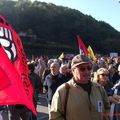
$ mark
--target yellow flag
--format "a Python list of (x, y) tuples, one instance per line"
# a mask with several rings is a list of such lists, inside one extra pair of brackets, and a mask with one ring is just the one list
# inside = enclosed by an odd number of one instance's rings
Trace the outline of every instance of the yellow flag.
[(96, 58), (92, 49), (90, 45), (88, 47), (88, 51), (91, 58), (96, 62), (97, 59)]
[(59, 57), (58, 59), (61, 60), (64, 58), (64, 53), (62, 53)]

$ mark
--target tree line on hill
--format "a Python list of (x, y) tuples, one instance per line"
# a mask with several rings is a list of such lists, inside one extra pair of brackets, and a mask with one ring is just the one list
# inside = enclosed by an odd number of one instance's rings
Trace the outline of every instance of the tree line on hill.
[(79, 11), (77, 10), (66, 7), (61, 6), (57, 6), (51, 3), (47, 4), (48, 3), (36, 1), (32, 2), (29, 0), (20, 0), (16, 1), (4, 0), (0, 0), (0, 13), (16, 31), (20, 36), (22, 39), (24, 47), (28, 55), (29, 54), (38, 54), (40, 55), (45, 54), (56, 55), (61, 53), (62, 52), (69, 53), (73, 53), (75, 54), (79, 52), (78, 47), (77, 37), (75, 36), (79, 35), (83, 41), (86, 46), (90, 45), (96, 53), (107, 54), (110, 52), (119, 52), (120, 46), (119, 48), (120, 42), (120, 32), (119, 32), (110, 25), (107, 23), (103, 21), (98, 21), (91, 16), (87, 15), (85, 15)]

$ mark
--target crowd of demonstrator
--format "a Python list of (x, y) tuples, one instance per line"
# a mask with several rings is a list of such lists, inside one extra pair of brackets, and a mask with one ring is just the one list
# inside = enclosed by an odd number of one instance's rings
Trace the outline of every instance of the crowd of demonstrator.
[[(39, 93), (46, 94), (47, 102), (48, 100), (48, 105), (49, 119), (52, 120), (108, 120), (120, 120), (120, 114), (119, 116), (120, 110), (120, 57), (116, 57), (112, 58), (108, 57), (99, 57), (96, 62), (83, 55), (78, 55), (74, 56), (71, 60), (65, 59), (60, 60), (58, 59), (51, 59), (45, 60), (41, 57), (31, 61), (32, 62), (28, 61), (29, 75), (32, 84), (34, 89), (34, 94), (33, 98), (35, 107), (37, 106), (38, 95)], [(38, 118), (31, 113), (27, 108), (27, 111), (25, 106), (14, 106), (15, 114), (16, 114), (18, 118), (13, 119), (15, 115), (13, 113), (13, 117), (12, 120), (17, 120), (21, 118), (23, 119), (21, 120), (35, 120)], [(12, 112), (9, 112), (12, 114), (13, 110)]]

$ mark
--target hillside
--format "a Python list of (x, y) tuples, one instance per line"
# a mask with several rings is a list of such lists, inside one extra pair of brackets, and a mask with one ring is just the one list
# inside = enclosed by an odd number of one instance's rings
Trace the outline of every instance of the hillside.
[(32, 3), (31, 1), (25, 2), (5, 1), (7, 0), (0, 2), (0, 13), (13, 27), (20, 36), (22, 39), (27, 54), (34, 54), (38, 55), (45, 54), (56, 55), (62, 53), (60, 52), (71, 53), (78, 53), (78, 47), (77, 40), (76, 36), (79, 34), (86, 46), (91, 45), (94, 50), (95, 51), (99, 53), (106, 54), (107, 54), (112, 51), (117, 52), (119, 51), (120, 39), (120, 33), (111, 26), (103, 21), (99, 21), (95, 20), (92, 16), (85, 15), (79, 11), (77, 10), (61, 6), (57, 6), (53, 4), (49, 4), (42, 2), (38, 2), (36, 1)]

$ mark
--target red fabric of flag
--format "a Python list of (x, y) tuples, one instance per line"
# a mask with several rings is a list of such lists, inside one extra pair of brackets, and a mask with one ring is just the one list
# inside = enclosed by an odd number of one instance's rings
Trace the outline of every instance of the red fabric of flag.
[(0, 17), (0, 43), (4, 48), (3, 50), (1, 46), (0, 58), (1, 57), (0, 63), (3, 67), (4, 65), (4, 69), (3, 69), (8, 77), (11, 83), (11, 85), (1, 91), (0, 92), (0, 105), (13, 104), (23, 104), (25, 105), (36, 114), (36, 113), (33, 102), (33, 91), (32, 86), (29, 79), (28, 74), (28, 69), (26, 55), (25, 55), (21, 40), (19, 36), (17, 34), (13, 29), (6, 21), (1, 15)]
[(0, 65), (0, 90), (4, 89), (10, 85), (10, 81), (4, 71), (1, 67)]
[(79, 36), (77, 36), (79, 48), (80, 49), (83, 51), (83, 55), (84, 53), (87, 57), (88, 55), (88, 51), (86, 47), (83, 42)]

